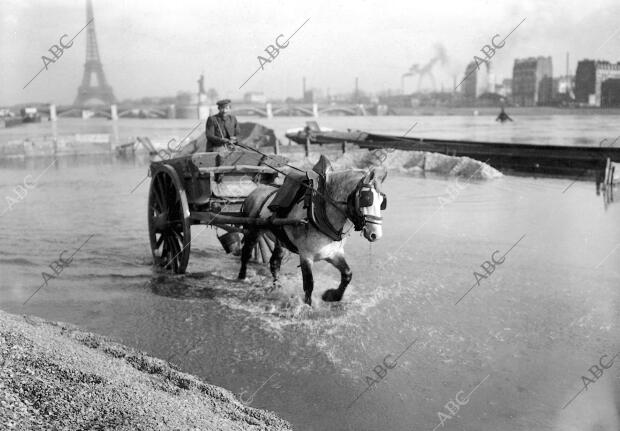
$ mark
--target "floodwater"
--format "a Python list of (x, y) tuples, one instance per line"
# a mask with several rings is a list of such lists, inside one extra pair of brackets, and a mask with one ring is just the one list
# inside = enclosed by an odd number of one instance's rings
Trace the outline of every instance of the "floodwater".
[[(315, 265), (314, 307), (302, 306), (301, 276), (293, 258), (283, 266), (282, 288), (271, 292), (267, 267), (251, 266), (249, 281), (237, 282), (238, 260), (222, 252), (212, 228), (195, 226), (188, 274), (180, 276), (159, 274), (152, 270), (146, 223), (147, 182), (130, 192), (146, 176), (147, 165), (141, 160), (123, 161), (107, 156), (96, 158), (72, 158), (8, 164), (0, 170), (0, 196), (9, 196), (27, 174), (39, 179), (23, 199), (8, 209), (3, 198), (0, 221), (0, 307), (6, 311), (73, 323), (180, 365), (181, 369), (239, 394), (251, 406), (273, 410), (300, 430), (404, 430), (436, 428), (502, 430), (617, 430), (620, 405), (620, 364), (615, 364), (566, 407), (562, 408), (583, 386), (581, 376), (606, 353), (603, 363), (620, 351), (618, 326), (620, 321), (620, 204), (605, 205), (591, 182), (506, 176), (494, 180), (468, 181), (434, 175), (391, 173), (383, 186), (389, 197), (382, 240), (372, 245), (354, 232), (345, 247), (354, 278), (341, 304), (322, 303), (320, 293), (339, 284), (339, 273), (325, 262)], [(506, 125), (482, 124), (484, 118), (444, 117), (329, 118), (320, 119), (325, 126), (402, 133), (418, 120), (413, 135), (478, 139), (508, 133)], [(618, 118), (591, 117), (569, 127), (574, 118), (551, 118), (547, 123), (533, 116), (531, 130), (518, 118), (510, 139), (523, 143), (545, 134), (540, 142), (597, 144), (620, 130)], [(118, 124), (121, 142), (131, 135), (155, 136), (164, 142), (191, 129), (193, 121), (128, 120)], [(107, 132), (109, 121), (60, 120), (60, 132)], [(63, 259), (75, 252), (72, 263), (23, 304), (44, 282), (42, 275), (64, 250)], [(282, 133), (287, 128), (303, 125), (304, 118), (260, 121)], [(41, 133), (46, 124), (29, 126), (30, 133)]]

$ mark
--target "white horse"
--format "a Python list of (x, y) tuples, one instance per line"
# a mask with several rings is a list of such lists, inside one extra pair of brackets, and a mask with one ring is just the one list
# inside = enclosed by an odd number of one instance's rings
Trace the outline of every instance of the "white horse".
[[(382, 223), (381, 210), (386, 209), (387, 197), (378, 189), (379, 185), (386, 177), (386, 171), (378, 178), (373, 170), (369, 171), (354, 169), (337, 172), (333, 170), (328, 160), (322, 156), (313, 170), (318, 186), (298, 185), (304, 189), (297, 194), (290, 207), (276, 213), (269, 208), (279, 188), (262, 184), (250, 194), (244, 202), (242, 211), (245, 216), (267, 218), (274, 216), (308, 220), (306, 224), (281, 226), (267, 229), (275, 238), (275, 246), (270, 261), (270, 269), (276, 284), (284, 251), (283, 247), (299, 255), (306, 303), (310, 305), (313, 288), (312, 266), (315, 261), (325, 260), (335, 266), (341, 273), (341, 281), (338, 288), (325, 291), (322, 296), (323, 301), (340, 301), (352, 277), (352, 272), (345, 259), (344, 248), (346, 234), (351, 228), (362, 231), (365, 238), (372, 243), (382, 237)], [(260, 233), (267, 233), (264, 228), (249, 227), (244, 230), (244, 241), (241, 257), (241, 267), (238, 278), (245, 279), (248, 261)]]

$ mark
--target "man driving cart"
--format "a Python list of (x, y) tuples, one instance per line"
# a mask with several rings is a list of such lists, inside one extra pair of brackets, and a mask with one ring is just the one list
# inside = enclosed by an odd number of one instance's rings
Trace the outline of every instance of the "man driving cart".
[(206, 152), (230, 151), (235, 149), (234, 144), (238, 142), (238, 137), (240, 134), (240, 128), (236, 117), (230, 114), (231, 108), (231, 101), (228, 99), (224, 99), (217, 102), (218, 114), (208, 117), (206, 124)]

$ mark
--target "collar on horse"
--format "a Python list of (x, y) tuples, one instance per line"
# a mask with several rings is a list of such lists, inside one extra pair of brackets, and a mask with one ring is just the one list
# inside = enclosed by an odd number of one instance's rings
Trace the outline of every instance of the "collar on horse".
[(327, 206), (330, 204), (339, 210), (344, 213), (345, 217), (349, 218), (348, 211), (343, 211), (337, 204), (342, 202), (328, 202), (326, 194), (326, 177), (319, 174), (315, 176), (309, 173), (308, 180), (310, 186), (306, 191), (304, 205), (307, 209), (308, 220), (321, 232), (330, 238), (335, 241), (341, 241), (343, 236), (343, 229), (334, 227), (327, 215)]
[[(364, 175), (355, 188), (347, 197), (345, 201), (335, 201), (327, 195), (327, 172), (330, 167), (329, 161), (322, 155), (318, 162), (311, 171), (302, 172), (302, 175), (296, 174), (287, 174), (286, 178), (284, 183), (269, 206), (269, 209), (282, 216), (290, 211), (292, 205), (303, 200), (309, 222), (322, 233), (335, 241), (341, 241), (344, 234), (343, 230), (344, 226), (337, 228), (333, 225), (327, 214), (327, 207), (332, 206), (347, 219), (352, 221), (356, 231), (362, 230), (367, 223), (375, 223), (380, 224), (381, 217), (377, 217), (369, 214), (362, 214), (360, 202), (364, 189), (370, 189), (374, 175)], [(291, 250), (295, 251), (294, 247), (282, 228), (274, 228), (273, 230), (287, 246)]]
[[(321, 162), (323, 155), (313, 170), (316, 176), (309, 172), (307, 176), (310, 187), (306, 188), (305, 205), (307, 209), (309, 221), (321, 232), (330, 238), (335, 241), (341, 241), (344, 234), (343, 227), (339, 229), (333, 226), (327, 215), (327, 206), (330, 204), (339, 210), (345, 217), (353, 222), (355, 231), (361, 231), (367, 222), (373, 223), (374, 216), (364, 216), (359, 209), (359, 194), (361, 189), (368, 186), (369, 182), (366, 175), (359, 181), (356, 187), (348, 196), (346, 201), (333, 201), (327, 196), (326, 177), (326, 170), (322, 169)], [(341, 209), (338, 204), (346, 205), (346, 210)]]

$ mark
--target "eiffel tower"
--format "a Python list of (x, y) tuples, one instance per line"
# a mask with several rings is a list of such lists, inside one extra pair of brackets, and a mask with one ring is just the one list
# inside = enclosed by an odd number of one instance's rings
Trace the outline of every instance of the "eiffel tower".
[[(87, 38), (86, 61), (84, 65), (84, 73), (82, 83), (78, 89), (78, 94), (73, 105), (78, 106), (94, 105), (93, 101), (99, 101), (106, 105), (117, 103), (113, 93), (112, 87), (107, 84), (99, 54), (95, 30), (94, 20), (87, 28)], [(92, 0), (87, 0), (87, 23), (94, 19), (92, 3)], [(93, 73), (96, 77), (96, 85), (92, 84)]]

